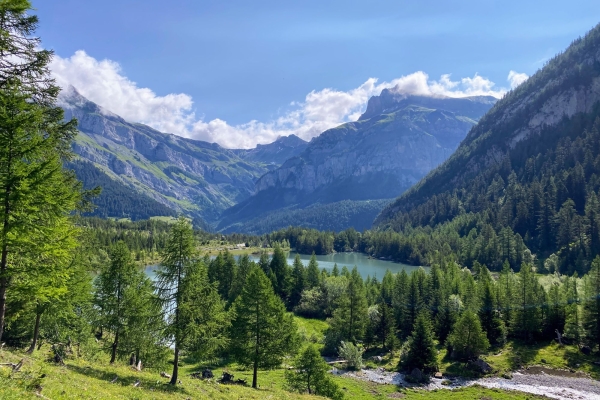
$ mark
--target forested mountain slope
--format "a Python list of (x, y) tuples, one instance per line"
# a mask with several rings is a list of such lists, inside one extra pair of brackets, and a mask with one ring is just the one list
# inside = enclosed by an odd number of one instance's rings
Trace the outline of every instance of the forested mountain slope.
[(60, 105), (65, 111), (65, 119), (77, 118), (79, 132), (73, 149), (80, 159), (89, 161), (110, 177), (136, 192), (146, 195), (175, 211), (202, 218), (209, 222), (214, 221), (223, 210), (252, 195), (255, 180), (268, 170), (264, 164), (244, 160), (233, 151), (222, 147), (217, 144), (199, 141), (159, 132), (145, 125), (130, 123), (86, 99), (72, 87), (61, 94)]
[[(591, 260), (600, 250), (600, 208), (597, 197), (600, 181), (600, 25), (583, 37), (578, 39), (563, 53), (550, 60), (546, 66), (498, 102), (469, 133), (452, 157), (385, 209), (374, 223), (381, 228), (391, 227), (402, 235), (395, 237), (406, 245), (405, 252), (416, 251), (422, 255), (447, 245), (468, 265), (476, 260), (498, 268), (505, 258), (517, 269), (528, 247), (540, 260), (554, 254), (546, 263), (546, 267), (563, 271), (584, 273)], [(423, 239), (418, 246), (415, 238), (419, 231), (437, 239)]]
[[(223, 229), (244, 229), (243, 222), (266, 217), (276, 209), (303, 209), (315, 204), (326, 204), (349, 200), (361, 201), (393, 198), (417, 182), (426, 174), (449, 157), (472, 126), (496, 101), (491, 97), (451, 98), (439, 98), (401, 95), (395, 89), (387, 90), (369, 100), (367, 111), (358, 121), (347, 123), (325, 132), (313, 139), (299, 156), (289, 159), (279, 168), (264, 175), (257, 181), (255, 195), (226, 211), (219, 227)], [(271, 229), (281, 228), (282, 222), (278, 220)], [(357, 226), (351, 219), (346, 227)], [(355, 217), (361, 219), (365, 216), (359, 212)], [(332, 225), (337, 221), (329, 220)]]

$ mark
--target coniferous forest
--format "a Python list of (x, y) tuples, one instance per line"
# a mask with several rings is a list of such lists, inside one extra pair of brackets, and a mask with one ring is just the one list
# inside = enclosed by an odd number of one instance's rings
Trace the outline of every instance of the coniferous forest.
[[(39, 22), (28, 0), (0, 0), (0, 398), (140, 398), (306, 398), (311, 395), (332, 398), (418, 397), (443, 398), (436, 392), (406, 390), (403, 386), (426, 386), (435, 378), (444, 386), (462, 378), (512, 379), (512, 372), (534, 364), (597, 379), (600, 375), (600, 104), (566, 118), (515, 144), (484, 167), (474, 162), (465, 170), (453, 169), (458, 158), (484, 154), (497, 138), (490, 133), (475, 137), (478, 130), (499, 132), (492, 119), (511, 101), (524, 98), (526, 91), (539, 90), (542, 80), (554, 79), (565, 68), (577, 69), (560, 84), (540, 92), (543, 99), (564, 88), (585, 86), (600, 75), (600, 62), (580, 62), (582, 55), (600, 49), (600, 26), (578, 41), (522, 86), (506, 95), (468, 136), (455, 157), (384, 210), (371, 229), (360, 232), (352, 228), (336, 232), (294, 226), (262, 235), (213, 233), (205, 223), (176, 213), (149, 197), (130, 192), (76, 157), (71, 148), (78, 133), (76, 119), (66, 120), (57, 100), (61, 90), (49, 72), (53, 51), (45, 50), (35, 32)], [(375, 258), (421, 266), (411, 271), (364, 277), (355, 265), (336, 265), (331, 269), (320, 268), (317, 256), (356, 251)], [(455, 386), (457, 398), (525, 398), (523, 393)], [(379, 386), (364, 379), (364, 371), (399, 375), (402, 383)], [(93, 211), (101, 203), (126, 219), (107, 219)], [(540, 99), (520, 111), (521, 118), (539, 106)], [(451, 176), (444, 185), (433, 185), (438, 175)], [(519, 128), (510, 121), (499, 133)], [(288, 251), (296, 251), (294, 262), (288, 264)], [(159, 212), (166, 218), (145, 219)], [(312, 254), (307, 264), (299, 254)]]

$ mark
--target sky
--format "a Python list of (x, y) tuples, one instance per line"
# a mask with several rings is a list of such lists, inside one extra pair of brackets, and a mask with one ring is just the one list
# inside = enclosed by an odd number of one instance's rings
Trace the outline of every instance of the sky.
[(161, 131), (221, 144), (230, 148), (250, 148), (259, 143), (268, 143), (283, 135), (295, 134), (307, 140), (334, 126), (356, 119), (365, 109), (369, 98), (390, 87), (407, 94), (462, 96), (473, 95), (491, 95), (499, 97), (537, 71), (547, 61), (600, 22), (600, 2), (577, 0), (513, 1), (473, 0), (369, 0), (290, 1), (126, 0), (32, 0), (40, 21), (38, 33), (44, 47), (56, 51), (51, 70), (62, 87), (72, 85), (84, 96), (128, 120), (147, 124)]

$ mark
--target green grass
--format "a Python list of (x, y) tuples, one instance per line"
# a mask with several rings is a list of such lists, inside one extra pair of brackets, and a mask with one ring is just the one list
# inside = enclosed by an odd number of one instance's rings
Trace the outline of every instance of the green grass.
[[(22, 358), (26, 360), (20, 372), (14, 373), (7, 367), (0, 367), (0, 398), (4, 400), (23, 399), (37, 399), (36, 393), (38, 385), (42, 385), (41, 395), (51, 399), (158, 399), (291, 399), (317, 400), (321, 397), (291, 393), (285, 390), (284, 369), (260, 371), (258, 377), (259, 389), (255, 390), (249, 387), (230, 385), (221, 385), (213, 381), (203, 381), (191, 378), (189, 374), (203, 367), (195, 364), (183, 364), (180, 369), (181, 386), (173, 387), (167, 384), (167, 379), (161, 378), (158, 371), (148, 370), (137, 372), (121, 362), (110, 366), (107, 355), (102, 355), (97, 361), (92, 362), (81, 359), (68, 359), (65, 366), (59, 366), (47, 361), (49, 354), (44, 348), (32, 356), (25, 355), (22, 351), (0, 351), (0, 363), (11, 362), (15, 363)], [(504, 400), (537, 399), (542, 397), (522, 393), (483, 388), (478, 386), (451, 390), (426, 391), (421, 389), (405, 389), (392, 385), (382, 385), (334, 375), (333, 379), (338, 383), (346, 398), (359, 400), (399, 398), (408, 399), (497, 399)], [(252, 372), (232, 364), (225, 363), (211, 368), (217, 378), (225, 369), (237, 378), (242, 378), (251, 383)], [(323, 321), (319, 321), (297, 318), (298, 325), (315, 334), (321, 332), (326, 325)], [(141, 383), (140, 387), (132, 386), (138, 379)], [(115, 376), (119, 378), (116, 383), (109, 383)]]

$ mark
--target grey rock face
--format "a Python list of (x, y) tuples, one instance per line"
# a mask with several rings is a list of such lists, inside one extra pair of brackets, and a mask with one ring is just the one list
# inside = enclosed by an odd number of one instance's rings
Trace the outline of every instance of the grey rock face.
[[(476, 121), (468, 117), (443, 109), (434, 109), (412, 104), (430, 104), (442, 107), (446, 101), (450, 103), (452, 109), (460, 111), (460, 104), (473, 116), (473, 103), (484, 113), (491, 105), (491, 101), (480, 103), (472, 99), (436, 99), (416, 97), (403, 98), (398, 102), (387, 101), (386, 107), (381, 99), (370, 100), (371, 107), (359, 121), (348, 123), (325, 132), (311, 141), (306, 150), (298, 156), (287, 161), (279, 169), (267, 173), (256, 182), (256, 192), (278, 187), (306, 192), (314, 192), (320, 188), (345, 179), (357, 179), (363, 176), (385, 174), (395, 178), (398, 184), (374, 198), (394, 197), (419, 180), (431, 170), (446, 160), (452, 153)], [(369, 113), (373, 114), (378, 107), (387, 113), (374, 115), (367, 119)]]
[(151, 197), (175, 210), (199, 216), (210, 222), (215, 220), (223, 210), (252, 195), (255, 180), (269, 169), (265, 166), (255, 162), (243, 160), (234, 151), (223, 148), (216, 144), (193, 140), (159, 132), (144, 125), (130, 123), (81, 96), (75, 89), (71, 88), (61, 94), (60, 105), (65, 111), (65, 119), (77, 118), (79, 133), (73, 148), (78, 156), (93, 163), (115, 179), (138, 191)]

